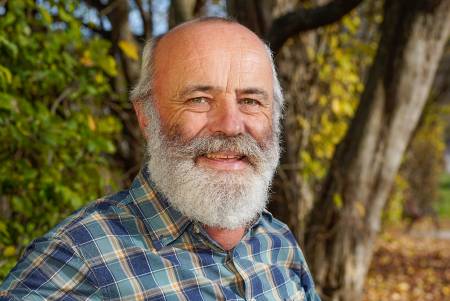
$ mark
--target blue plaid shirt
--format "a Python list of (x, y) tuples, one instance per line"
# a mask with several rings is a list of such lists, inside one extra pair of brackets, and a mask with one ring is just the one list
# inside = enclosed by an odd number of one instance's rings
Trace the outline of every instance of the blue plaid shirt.
[(312, 279), (299, 246), (288, 228), (265, 211), (250, 228), (240, 242), (231, 251), (225, 251), (209, 237), (200, 225), (187, 219), (172, 207), (162, 195), (156, 192), (147, 172), (141, 171), (129, 189), (99, 200), (78, 211), (43, 237), (36, 240), (28, 247), (20, 261), (10, 273), (0, 288), (0, 300), (216, 300), (320, 300), (315, 291)]

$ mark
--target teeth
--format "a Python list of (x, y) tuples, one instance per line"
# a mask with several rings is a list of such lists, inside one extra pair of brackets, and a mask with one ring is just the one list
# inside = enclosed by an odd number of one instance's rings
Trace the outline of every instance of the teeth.
[(207, 158), (214, 159), (237, 159), (241, 158), (241, 156), (235, 155), (220, 154), (214, 153), (209, 153), (205, 155)]

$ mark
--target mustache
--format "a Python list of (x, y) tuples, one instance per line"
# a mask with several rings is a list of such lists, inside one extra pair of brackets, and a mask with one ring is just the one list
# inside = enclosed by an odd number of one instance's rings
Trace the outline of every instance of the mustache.
[(223, 134), (218, 134), (218, 135), (198, 137), (193, 138), (188, 141), (183, 141), (179, 135), (166, 140), (168, 146), (171, 150), (174, 156), (194, 159), (198, 157), (203, 156), (209, 153), (220, 152), (231, 152), (236, 153), (244, 157), (253, 166), (258, 166), (265, 158), (264, 151), (267, 147), (267, 143), (260, 145), (250, 134), (242, 134), (235, 136), (227, 136)]

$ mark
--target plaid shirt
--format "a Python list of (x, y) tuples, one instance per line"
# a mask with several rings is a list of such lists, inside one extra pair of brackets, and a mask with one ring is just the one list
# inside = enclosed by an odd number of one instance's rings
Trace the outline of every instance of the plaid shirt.
[(200, 225), (187, 219), (172, 207), (162, 195), (156, 192), (147, 172), (143, 171), (135, 179), (130, 189), (99, 200), (78, 211), (43, 237), (36, 240), (28, 247), (20, 261), (10, 273), (0, 288), (0, 300), (190, 300), (320, 300), (314, 289), (313, 282), (300, 249), (290, 230), (283, 224), (265, 211), (250, 228), (240, 242), (231, 251), (225, 251), (209, 237)]

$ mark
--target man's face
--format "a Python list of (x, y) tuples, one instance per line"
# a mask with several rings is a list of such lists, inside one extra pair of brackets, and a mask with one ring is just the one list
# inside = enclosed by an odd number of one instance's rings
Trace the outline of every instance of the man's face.
[[(273, 93), (272, 70), (268, 55), (259, 39), (241, 26), (219, 22), (194, 24), (187, 28), (182, 27), (161, 40), (155, 52), (155, 70), (153, 88), (154, 101), (160, 118), (163, 133), (168, 136), (177, 136), (187, 142), (193, 138), (220, 135), (232, 137), (244, 134), (248, 134), (261, 144), (272, 138), (272, 113)], [(247, 160), (235, 152), (215, 152), (196, 158), (196, 164), (206, 168), (227, 171), (243, 170), (249, 166)]]
[[(148, 134), (148, 165), (151, 178), (173, 206), (186, 216), (209, 226), (233, 229), (247, 225), (265, 208), (272, 177), (278, 162), (279, 154), (278, 138), (272, 130), (273, 101), (272, 70), (268, 55), (258, 38), (241, 26), (220, 22), (191, 24), (177, 29), (161, 40), (156, 49), (154, 58), (155, 64), (154, 68), (153, 99), (145, 101), (142, 108), (137, 107), (137, 113)], [(149, 119), (148, 126), (142, 121), (142, 115)]]

